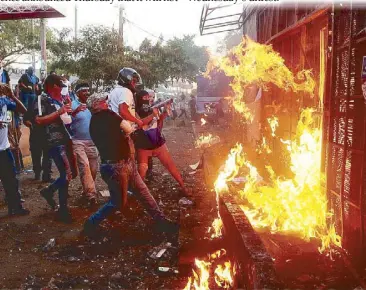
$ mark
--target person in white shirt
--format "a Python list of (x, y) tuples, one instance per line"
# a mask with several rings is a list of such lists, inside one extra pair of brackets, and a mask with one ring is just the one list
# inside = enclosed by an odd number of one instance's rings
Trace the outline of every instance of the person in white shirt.
[[(154, 212), (160, 212), (159, 207), (138, 172), (135, 160), (135, 150), (133, 142), (130, 136), (134, 130), (132, 126), (136, 126), (139, 128), (149, 124), (153, 119), (158, 120), (158, 109), (154, 109), (152, 114), (143, 119), (138, 119), (136, 116), (134, 95), (136, 86), (140, 84), (141, 78), (139, 74), (132, 68), (122, 68), (118, 75), (118, 84), (111, 92), (108, 99), (110, 109), (121, 117), (122, 117), (121, 128), (126, 134), (128, 139), (130, 150), (130, 158), (128, 162), (131, 171), (129, 175), (129, 188), (133, 193), (142, 203), (150, 215), (155, 219), (155, 215)], [(177, 231), (180, 226), (164, 217), (163, 217), (157, 222), (157, 226), (164, 231)], [(103, 160), (103, 162), (113, 164), (116, 160)]]

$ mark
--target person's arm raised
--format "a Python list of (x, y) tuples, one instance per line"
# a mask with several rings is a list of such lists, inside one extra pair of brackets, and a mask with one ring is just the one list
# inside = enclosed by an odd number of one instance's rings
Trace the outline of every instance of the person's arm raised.
[(36, 116), (35, 121), (36, 124), (41, 125), (48, 125), (55, 122), (60, 116), (61, 115), (65, 113), (72, 113), (71, 104), (66, 104), (58, 110), (57, 111), (45, 116)]

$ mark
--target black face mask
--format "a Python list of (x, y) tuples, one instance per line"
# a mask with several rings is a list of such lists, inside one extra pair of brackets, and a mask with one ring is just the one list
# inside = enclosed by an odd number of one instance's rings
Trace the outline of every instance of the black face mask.
[(145, 100), (143, 98), (147, 96), (141, 96), (143, 97), (139, 97), (136, 103), (137, 111), (140, 117), (144, 118), (151, 114), (152, 110), (150, 105), (150, 101), (149, 99)]

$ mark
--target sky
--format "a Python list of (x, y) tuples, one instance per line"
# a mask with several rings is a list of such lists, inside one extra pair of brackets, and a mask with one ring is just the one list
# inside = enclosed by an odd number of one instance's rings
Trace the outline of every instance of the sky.
[[(87, 25), (100, 24), (118, 29), (118, 17), (119, 5), (123, 3), (124, 11), (124, 16), (133, 23), (125, 20), (124, 29), (124, 44), (137, 48), (145, 37), (155, 41), (161, 33), (165, 40), (172, 38), (175, 36), (180, 37), (186, 34), (193, 34), (197, 35), (195, 41), (197, 45), (209, 46), (212, 50), (216, 49), (218, 41), (224, 37), (225, 33), (216, 34), (204, 36), (200, 36), (199, 29), (200, 18), (203, 5), (202, 2), (193, 2), (186, 0), (182, 0), (177, 2), (119, 2), (115, 1), (112, 5), (110, 2), (86, 2), (55, 4), (51, 4), (56, 8), (60, 9), (67, 16), (63, 18), (48, 19), (48, 26), (60, 29), (64, 27), (74, 29), (75, 4), (77, 5), (78, 17), (78, 29)], [(242, 11), (242, 5), (237, 4), (215, 11), (216, 16), (232, 14), (232, 12), (239, 13)], [(213, 7), (224, 4), (214, 4), (209, 7)]]

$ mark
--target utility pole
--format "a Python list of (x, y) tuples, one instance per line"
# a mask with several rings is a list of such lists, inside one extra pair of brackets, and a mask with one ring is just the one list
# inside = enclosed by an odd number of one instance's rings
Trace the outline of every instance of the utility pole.
[(77, 20), (78, 17), (77, 4), (75, 3), (74, 11), (75, 15), (74, 22), (75, 38), (75, 44), (77, 40), (78, 25)]
[(122, 49), (123, 51), (123, 38), (124, 40), (123, 33), (124, 17), (123, 15), (124, 11), (124, 7), (122, 3), (120, 3), (119, 6), (119, 41), (118, 45), (121, 51)]
[(46, 78), (47, 72), (47, 60), (46, 41), (46, 22), (47, 20), (43, 18), (41, 18), (40, 33), (40, 37), (41, 55), (41, 74), (42, 76), (42, 72)]
[[(31, 19), (31, 28), (32, 42), (32, 46), (34, 43), (34, 21), (35, 20)], [(31, 57), (32, 61), (32, 66), (35, 71), (35, 62), (36, 64), (35, 57), (35, 52), (33, 48), (32, 51)]]

